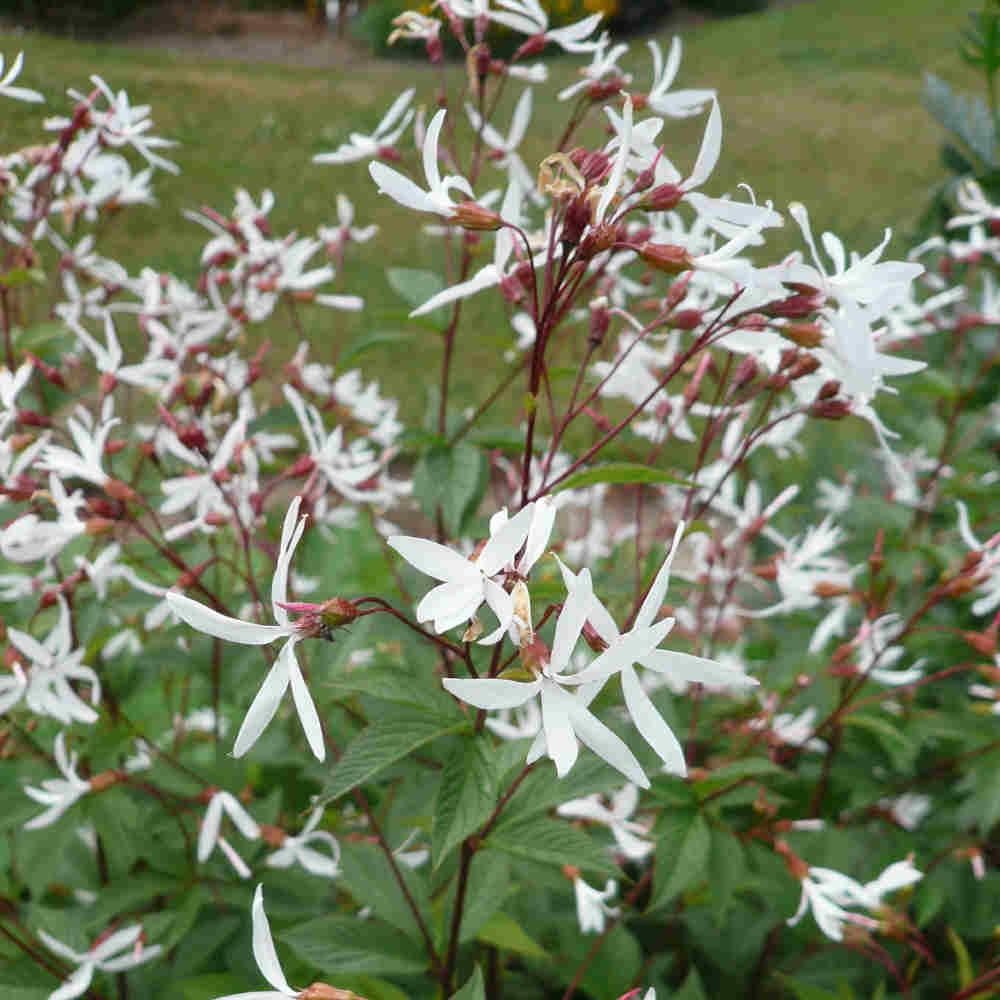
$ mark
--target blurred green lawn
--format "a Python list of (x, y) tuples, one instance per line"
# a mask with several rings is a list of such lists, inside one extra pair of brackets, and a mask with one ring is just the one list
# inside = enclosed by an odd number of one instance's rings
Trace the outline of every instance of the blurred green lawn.
[[(358, 224), (379, 223), (379, 238), (349, 256), (336, 290), (365, 295), (370, 308), (359, 317), (313, 309), (305, 321), (316, 359), (332, 359), (338, 346), (368, 332), (400, 328), (399, 320), (384, 317), (385, 303), (400, 304), (385, 280), (385, 266), (436, 267), (438, 256), (434, 240), (421, 234), (418, 218), (376, 194), (363, 164), (340, 167), (313, 165), (312, 155), (332, 149), (352, 131), (368, 131), (400, 90), (414, 84), (423, 99), (432, 98), (436, 79), (421, 62), (375, 60), (326, 69), (215, 61), (164, 50), (53, 39), (35, 34), (0, 34), (0, 50), (10, 57), (24, 48), (27, 68), (18, 82), (42, 90), (49, 114), (67, 111), (66, 87), (86, 89), (88, 75), (99, 72), (113, 88), (126, 88), (133, 102), (152, 104), (157, 134), (180, 141), (170, 155), (183, 169), (179, 177), (157, 174), (158, 211), (142, 207), (123, 213), (105, 239), (102, 249), (136, 274), (144, 264), (193, 278), (206, 232), (182, 217), (181, 211), (205, 204), (228, 213), (237, 185), (256, 195), (267, 186), (275, 191), (274, 230), (307, 233), (335, 217), (334, 196), (341, 190), (356, 202)], [(956, 56), (957, 34), (975, 4), (919, 0), (815, 2), (785, 4), (760, 14), (684, 28), (685, 54), (677, 85), (716, 87), (725, 119), (722, 160), (707, 190), (718, 195), (745, 181), (781, 209), (794, 199), (807, 203), (815, 229), (832, 228), (854, 249), (866, 251), (891, 224), (898, 253), (943, 171), (937, 159), (941, 133), (921, 106), (922, 72), (930, 69), (965, 90), (978, 90), (978, 82)], [(479, 400), (511, 335), (497, 308), (474, 301), (464, 315), (471, 340), (460, 346), (454, 386), (457, 401)], [(424, 390), (414, 388), (413, 371), (436, 370), (440, 361), (440, 338), (421, 329), (401, 360), (398, 346), (366, 354), (364, 369), (402, 399), (407, 417), (422, 411)], [(536, 90), (534, 128), (522, 151), (531, 168), (549, 151), (545, 140), (560, 133), (567, 109), (549, 96), (574, 77), (576, 60), (560, 59), (552, 62), (550, 84)], [(38, 139), (39, 107), (4, 101), (0, 129), (0, 150)], [(704, 120), (669, 124), (662, 136), (681, 171), (693, 163)], [(637, 40), (628, 61), (638, 92), (649, 82), (649, 56)], [(283, 318), (267, 331), (286, 357), (299, 337)], [(788, 229), (769, 241), (774, 256), (800, 243), (792, 220)], [(511, 86), (501, 125), (521, 88)], [(659, 40), (668, 46), (672, 30), (668, 23)]]

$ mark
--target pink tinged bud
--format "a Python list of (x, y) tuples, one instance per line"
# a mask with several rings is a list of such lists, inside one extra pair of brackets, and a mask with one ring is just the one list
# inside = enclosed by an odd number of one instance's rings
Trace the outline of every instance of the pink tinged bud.
[(594, 653), (600, 654), (608, 648), (608, 644), (597, 632), (593, 625), (588, 620), (584, 625), (582, 633), (584, 640)]
[(135, 500), (137, 496), (136, 491), (120, 480), (109, 478), (104, 485), (104, 491), (108, 496), (121, 502), (126, 502)]
[(700, 360), (695, 375), (691, 381), (685, 388), (683, 395), (685, 409), (689, 410), (698, 397), (702, 380), (711, 363), (711, 355), (705, 351)]
[(91, 792), (101, 792), (121, 782), (124, 777), (124, 773), (117, 771), (106, 771), (94, 776), (89, 779)]
[(753, 380), (758, 373), (759, 367), (756, 361), (751, 357), (746, 357), (739, 365), (734, 373), (732, 385), (734, 389), (739, 389)]
[(506, 276), (501, 279), (499, 287), (505, 301), (513, 305), (520, 303), (525, 298), (525, 291), (524, 287), (515, 276)]
[(44, 427), (52, 427), (52, 422), (50, 418), (33, 410), (25, 409), (20, 409), (17, 414), (17, 422), (23, 426)]
[(383, 146), (378, 149), (377, 158), (389, 162), (400, 162), (402, 159), (402, 153), (394, 146)]
[(452, 220), (467, 230), (478, 231), (496, 231), (502, 227), (503, 221), (499, 214), (483, 207), (472, 201), (466, 201), (456, 205), (453, 211)]
[(677, 245), (661, 244), (646, 242), (638, 248), (639, 255), (643, 261), (655, 269), (666, 273), (679, 274), (692, 268), (693, 262), (686, 249)]
[(514, 62), (524, 58), (529, 58), (542, 52), (548, 46), (548, 40), (545, 34), (536, 34), (527, 39), (515, 52), (511, 61)]
[(970, 849), (970, 862), (974, 876), (978, 880), (982, 880), (985, 876), (985, 866), (983, 857), (981, 852), (977, 847)]
[(776, 373), (769, 376), (765, 381), (766, 387), (776, 392), (783, 391), (789, 384), (790, 380), (787, 375), (780, 373)]
[(118, 381), (116, 376), (112, 373), (101, 373), (99, 380), (99, 390), (104, 397), (114, 391)]
[(595, 103), (606, 100), (620, 92), (624, 84), (623, 78), (616, 78), (609, 81), (596, 81), (589, 86), (586, 92), (591, 101)]
[(426, 49), (428, 57), (431, 63), (436, 65), (442, 62), (443, 58), (443, 46), (437, 34), (426, 38)]
[(789, 323), (776, 328), (778, 333), (783, 337), (804, 348), (812, 348), (817, 347), (823, 342), (823, 335), (821, 329), (814, 323)]
[(115, 526), (115, 522), (113, 519), (101, 517), (88, 518), (85, 523), (84, 534), (91, 536), (95, 536), (105, 534), (112, 530)]
[(823, 300), (821, 296), (811, 292), (796, 294), (767, 307), (768, 312), (772, 315), (788, 318), (804, 318), (815, 312), (820, 306)]
[(815, 401), (809, 408), (809, 415), (820, 419), (839, 420), (850, 415), (851, 411), (850, 404), (845, 401), (833, 399)]
[(652, 189), (643, 199), (642, 206), (646, 211), (667, 211), (675, 208), (686, 193), (683, 189), (673, 184), (662, 184)]
[(568, 205), (564, 219), (561, 235), (561, 240), (564, 246), (572, 247), (577, 245), (590, 224), (591, 218), (590, 208), (583, 195), (578, 195)]
[(836, 380), (829, 380), (821, 387), (817, 395), (817, 400), (825, 400), (835, 396), (840, 392), (840, 382)]
[(689, 331), (693, 330), (701, 325), (703, 318), (702, 311), (695, 309), (686, 309), (674, 313), (670, 318), (670, 323), (673, 328)]
[(551, 655), (546, 645), (536, 636), (532, 642), (519, 648), (519, 655), (522, 666), (533, 674), (538, 675), (549, 661)]

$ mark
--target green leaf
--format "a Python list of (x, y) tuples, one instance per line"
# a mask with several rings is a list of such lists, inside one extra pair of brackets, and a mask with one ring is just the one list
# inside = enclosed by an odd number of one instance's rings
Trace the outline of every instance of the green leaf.
[(335, 982), (339, 972), (354, 973), (398, 975), (418, 974), (424, 972), (429, 964), (423, 950), (401, 935), (393, 928), (374, 920), (361, 923), (356, 917), (338, 916), (327, 916), (307, 922), (278, 935), (279, 939), (288, 945), (301, 960), (319, 969), (325, 979)]
[(541, 764), (522, 782), (504, 812), (504, 825), (517, 822), (547, 811), (567, 801), (595, 793), (602, 793), (621, 787), (621, 775), (595, 755), (587, 755), (579, 760), (565, 778), (559, 778), (553, 767)]
[(765, 758), (748, 758), (726, 764), (710, 772), (707, 777), (695, 784), (695, 789), (698, 799), (701, 800), (739, 782), (749, 779), (788, 774), (780, 766)]
[(505, 913), (497, 913), (479, 929), (475, 939), (481, 942), (508, 951), (535, 958), (549, 958), (548, 954), (539, 944), (529, 937), (518, 923)]
[(173, 983), (173, 988), (178, 989), (181, 1000), (211, 1000), (223, 994), (231, 994), (246, 984), (244, 978), (231, 973), (208, 973)]
[(376, 331), (355, 338), (337, 357), (337, 370), (342, 370), (358, 356), (374, 348), (385, 346), (395, 346), (413, 340), (415, 335), (407, 333), (390, 331)]
[(972, 983), (974, 976), (972, 962), (968, 951), (963, 941), (951, 926), (946, 928), (946, 933), (956, 957), (957, 975), (959, 989), (964, 990)]
[(565, 822), (544, 817), (513, 823), (503, 823), (493, 831), (484, 843), (484, 847), (502, 851), (512, 856), (553, 865), (573, 864), (582, 870), (604, 877), (613, 877), (618, 871), (610, 862), (603, 847), (596, 843), (583, 831)]
[(950, 86), (944, 81), (930, 73), (925, 73), (924, 104), (937, 122), (958, 138), (988, 166), (992, 168), (997, 166), (995, 125), (986, 103), (980, 98), (969, 99), (962, 95), (954, 94)]
[[(424, 941), (419, 926), (383, 850), (376, 845), (365, 843), (345, 843), (342, 848), (341, 857), (343, 880), (351, 894), (360, 905), (370, 905), (381, 919), (407, 934), (418, 943)], [(398, 867), (410, 894), (426, 923), (430, 917), (429, 895), (425, 876), (404, 866)]]
[(414, 491), (426, 516), (433, 518), (440, 506), (448, 532), (453, 535), (460, 534), (463, 523), (478, 507), (486, 487), (488, 471), (486, 457), (480, 449), (466, 440), (450, 448), (444, 447), (434, 448), (425, 454), (416, 465), (413, 476)]
[(779, 980), (793, 992), (797, 1000), (840, 1000), (837, 994), (811, 984), (800, 982), (778, 971), (776, 975)]
[(691, 966), (688, 974), (679, 988), (671, 995), (670, 1000), (709, 1000), (696, 967)]
[(490, 738), (486, 735), (468, 733), (457, 740), (451, 754), (445, 763), (435, 807), (431, 839), (433, 867), (437, 868), (450, 851), (466, 837), (480, 828), (490, 816), (497, 802), (499, 780), (503, 776), (496, 771), (497, 758)]
[(454, 704), (453, 700), (440, 685), (440, 680), (430, 675), (422, 676), (396, 666), (366, 666), (361, 669), (353, 667), (348, 660), (341, 671), (324, 681), (324, 685), (335, 693), (338, 698), (357, 694), (364, 695), (394, 704), (419, 707), (441, 715), (447, 714)]
[(0, 275), (0, 286), (8, 288), (14, 288), (28, 284), (44, 285), (46, 281), (45, 272), (39, 268), (27, 268), (21, 267), (12, 269)]
[(711, 889), (712, 907), (716, 920), (720, 920), (725, 914), (733, 900), (733, 896), (743, 877), (746, 865), (743, 847), (739, 840), (729, 831), (715, 828), (711, 835), (711, 846), (708, 863), (708, 873)]
[(651, 911), (662, 907), (687, 889), (706, 878), (711, 844), (710, 829), (700, 813), (691, 811), (679, 811), (673, 814), (665, 814), (664, 821), (656, 832), (658, 841), (653, 895), (648, 908)]
[(452, 995), (451, 1000), (485, 1000), (485, 988), (482, 973), (478, 963), (474, 968), (473, 974), (465, 984), (456, 992)]
[(444, 735), (457, 732), (469, 727), (471, 723), (462, 715), (441, 715), (415, 710), (401, 709), (386, 716), (366, 728), (354, 742), (350, 744), (334, 768), (332, 778), (320, 796), (318, 804), (326, 804), (362, 784), (422, 746)]
[(859, 728), (871, 734), (897, 768), (904, 772), (913, 763), (919, 748), (901, 732), (888, 717), (864, 713), (851, 713), (844, 720), (844, 725)]
[[(404, 300), (410, 307), (415, 309), (445, 288), (445, 284), (441, 278), (433, 272), (425, 269), (389, 268), (386, 274), (390, 285)], [(426, 318), (439, 325), (445, 315), (443, 306), (429, 314)]]
[(264, 431), (272, 432), (299, 427), (299, 422), (294, 410), (288, 402), (280, 405), (271, 407), (251, 422), (247, 428), (247, 436)]
[(664, 483), (685, 486), (692, 486), (689, 481), (679, 477), (642, 464), (621, 462), (604, 464), (576, 472), (560, 483), (551, 492), (555, 494), (566, 490), (580, 488), (602, 483), (630, 484), (637, 483), (651, 484)]

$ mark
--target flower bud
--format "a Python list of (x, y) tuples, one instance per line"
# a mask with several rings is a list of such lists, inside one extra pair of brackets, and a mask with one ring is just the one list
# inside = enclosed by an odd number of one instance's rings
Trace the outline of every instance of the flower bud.
[(101, 773), (90, 778), (89, 782), (91, 791), (97, 793), (101, 792), (121, 782), (125, 776), (123, 772), (119, 771), (110, 770)]
[(282, 828), (268, 824), (260, 824), (259, 829), (261, 838), (265, 843), (274, 848), (280, 848), (284, 842), (288, 835)]
[(788, 374), (791, 380), (796, 380), (813, 373), (820, 367), (820, 362), (812, 355), (805, 354), (799, 356), (795, 364)]
[(548, 46), (548, 40), (544, 33), (539, 33), (528, 38), (515, 52), (511, 60), (513, 62), (539, 54)]
[(503, 221), (499, 214), (483, 207), (472, 201), (466, 201), (455, 206), (451, 220), (467, 230), (478, 231), (496, 231), (502, 227)]
[(124, 503), (135, 500), (137, 496), (136, 491), (122, 481), (110, 477), (104, 484), (104, 491), (110, 497)]
[(645, 211), (665, 211), (674, 209), (687, 192), (675, 184), (662, 184), (652, 189), (643, 199), (641, 205)]
[(703, 315), (701, 311), (696, 309), (685, 309), (673, 313), (670, 318), (670, 323), (673, 328), (687, 331), (691, 331), (698, 328), (701, 324), (703, 320)]
[(834, 399), (816, 400), (808, 409), (809, 415), (820, 419), (839, 420), (852, 414), (850, 404), (846, 401)]
[(347, 989), (335, 987), (323, 982), (315, 982), (298, 994), (297, 1000), (364, 1000), (366, 999)]
[(824, 599), (847, 595), (851, 592), (850, 588), (846, 586), (827, 581), (820, 581), (813, 585), (813, 594)]
[(86, 520), (85, 523), (84, 533), (89, 536), (95, 536), (104, 534), (110, 531), (114, 528), (116, 523), (113, 519), (102, 517), (94, 517)]
[(324, 624), (330, 628), (336, 628), (345, 626), (355, 621), (359, 615), (359, 610), (353, 602), (342, 598), (332, 598), (320, 604), (320, 615)]
[(23, 426), (40, 427), (52, 427), (52, 422), (50, 418), (33, 410), (25, 409), (20, 409), (17, 413), (16, 421)]
[(758, 363), (751, 357), (746, 357), (739, 365), (733, 375), (732, 387), (734, 390), (741, 388), (753, 380), (758, 373), (759, 369)]
[(565, 213), (561, 235), (561, 241), (565, 247), (575, 247), (578, 243), (590, 224), (591, 220), (590, 208), (583, 195), (579, 195), (570, 202)]
[(679, 274), (691, 269), (693, 265), (692, 259), (685, 248), (675, 245), (646, 242), (639, 247), (637, 252), (643, 261), (655, 269), (672, 274)]
[(775, 328), (779, 335), (801, 347), (810, 348), (820, 346), (824, 338), (822, 331), (818, 325), (811, 323), (788, 323)]
[(817, 395), (817, 400), (825, 400), (837, 395), (840, 390), (840, 382), (836, 380), (829, 380), (823, 384)]

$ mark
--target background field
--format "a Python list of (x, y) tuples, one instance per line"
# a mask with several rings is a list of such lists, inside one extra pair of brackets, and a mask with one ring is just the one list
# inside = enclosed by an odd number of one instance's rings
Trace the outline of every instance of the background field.
[[(307, 323), (315, 357), (332, 358), (339, 346), (369, 331), (398, 328), (399, 320), (385, 315), (385, 305), (400, 302), (385, 280), (384, 266), (436, 266), (437, 249), (410, 214), (376, 195), (363, 165), (332, 167), (311, 164), (312, 155), (332, 149), (352, 131), (373, 127), (398, 91), (413, 84), (426, 98), (435, 84), (421, 62), (371, 60), (359, 51), (326, 68), (210, 60), (194, 53), (126, 44), (97, 44), (12, 32), (0, 35), (0, 50), (11, 55), (24, 48), (28, 66), (21, 80), (46, 94), (52, 114), (66, 110), (65, 88), (84, 88), (89, 74), (98, 71), (114, 88), (125, 87), (134, 102), (153, 104), (157, 133), (180, 141), (172, 156), (182, 168), (181, 176), (158, 175), (159, 211), (140, 208), (122, 214), (103, 249), (135, 273), (145, 264), (192, 278), (205, 232), (180, 214), (203, 203), (228, 212), (237, 184), (255, 195), (268, 186), (276, 192), (275, 228), (308, 232), (334, 217), (334, 197), (341, 190), (356, 202), (359, 222), (381, 225), (379, 240), (352, 255), (339, 278), (341, 290), (365, 295), (370, 308), (358, 318), (318, 310)], [(682, 86), (713, 86), (719, 91), (725, 128), (722, 161), (708, 189), (717, 194), (748, 181), (761, 199), (773, 199), (779, 208), (797, 199), (809, 206), (815, 228), (833, 227), (852, 249), (868, 250), (888, 224), (895, 228), (894, 249), (902, 254), (932, 187), (944, 177), (938, 162), (939, 129), (921, 107), (922, 72), (928, 69), (966, 90), (979, 87), (955, 53), (956, 37), (974, 4), (897, 0), (890, 7), (864, 0), (783, 4), (758, 15), (681, 26), (686, 48), (678, 83)], [(476, 343), (460, 346), (462, 363), (456, 371), (456, 398), (472, 400), (511, 334), (498, 309), (476, 302), (467, 313)], [(438, 366), (440, 346), (435, 335), (422, 333), (408, 348), (404, 367), (388, 348), (367, 355), (367, 367), (413, 416), (424, 405), (406, 371), (413, 364)], [(532, 140), (522, 149), (531, 168), (548, 152), (543, 139), (560, 131), (566, 106), (538, 99), (573, 78), (576, 61), (553, 60), (550, 86), (538, 88)], [(6, 101), (0, 124), (0, 148), (7, 150), (37, 137), (38, 108)], [(668, 152), (682, 170), (693, 161), (701, 133), (701, 119), (668, 126)], [(636, 73), (636, 90), (648, 80), (649, 54), (637, 40), (627, 65)], [(284, 351), (292, 348), (298, 337), (288, 324), (267, 331)], [(795, 227), (770, 240), (774, 255), (798, 244)], [(676, 29), (668, 23), (658, 36), (665, 46)]]

